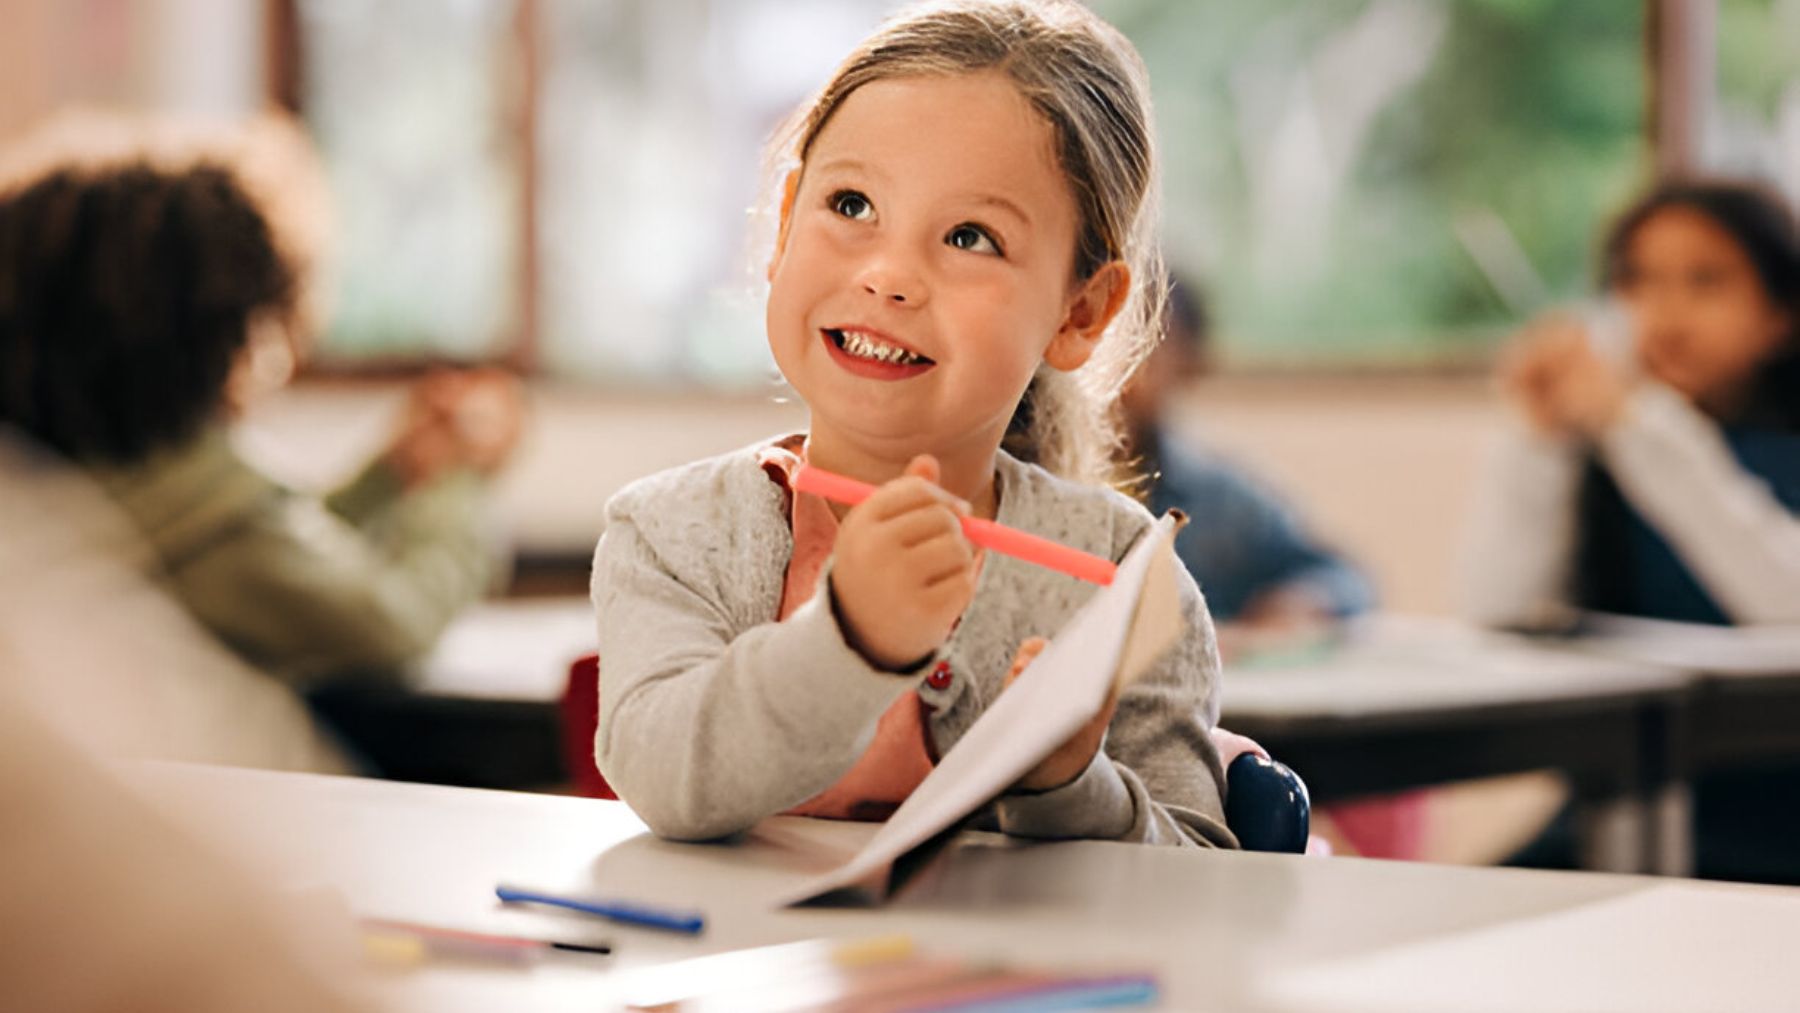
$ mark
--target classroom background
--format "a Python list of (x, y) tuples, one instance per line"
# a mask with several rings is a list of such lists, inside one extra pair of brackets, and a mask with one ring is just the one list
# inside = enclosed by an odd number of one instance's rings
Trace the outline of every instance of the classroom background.
[[(1163, 243), (1172, 272), (1204, 302), (1205, 352), (1168, 389), (1166, 432), (1231, 462), (1291, 508), (1309, 535), (1367, 578), (1368, 612), (1331, 637), (1227, 664), (1226, 724), (1264, 739), (1332, 804), (1380, 794), (1373, 818), (1412, 826), (1407, 856), (1440, 863), (1562, 865), (1613, 872), (1693, 874), (1691, 782), (1714, 767), (1800, 761), (1800, 625), (1735, 637), (1636, 626), (1601, 629), (1590, 654), (1493, 636), (1464, 623), (1472, 531), (1492, 450), (1511, 419), (1495, 369), (1526, 324), (1557, 307), (1597, 310), (1602, 236), (1618, 212), (1662, 178), (1746, 178), (1800, 205), (1800, 0), (1213, 2), (1096, 0), (1091, 6), (1139, 47), (1150, 72), (1163, 165)], [(898, 2), (860, 0), (8, 0), (0, 43), (0, 171), (126, 116), (149, 134), (218, 140), (257, 122), (296, 122), (304, 143), (272, 156), (283, 229), (309, 246), (306, 353), (293, 380), (231, 423), (232, 445), (261, 472), (300, 490), (341, 484), (390, 439), (416, 382), (446, 367), (493, 367), (523, 378), (524, 436), (489, 488), (482, 536), (499, 567), (486, 597), (395, 681), (316, 692), (306, 704), (350, 744), (347, 764), (393, 778), (566, 794), (595, 790), (573, 704), (593, 635), (589, 572), (607, 499), (633, 479), (805, 425), (805, 411), (781, 382), (762, 334), (762, 259), (772, 224), (765, 139)], [(1800, 847), (1790, 847), (1731, 878), (1800, 884)], [(0, 617), (49, 615), (18, 569), (0, 593)], [(1354, 853), (1358, 813), (1319, 809), (1333, 847)], [(88, 585), (70, 579), (66, 630), (79, 640)], [(85, 672), (77, 711), (104, 706), (106, 672)], [(221, 797), (250, 803), (256, 785), (222, 782)], [(543, 826), (579, 824), (574, 810), (543, 809)], [(1471, 681), (1447, 687), (1441, 671), (1465, 667)], [(305, 788), (305, 814), (330, 808)], [(177, 650), (150, 662), (189, 664)]]
[[(549, 568), (564, 588), (587, 559), (604, 499), (630, 478), (736, 445), (738, 434), (792, 428), (802, 416), (780, 391), (761, 334), (750, 249), (762, 140), (892, 4), (805, 2), (300, 2), (19, 0), (10, 6), (0, 102), (0, 141), (70, 106), (122, 107), (198, 120), (233, 120), (275, 103), (302, 116), (324, 155), (336, 212), (331, 316), (305, 379), (249, 421), (266, 468), (302, 484), (337, 479), (379, 439), (392, 378), (436, 361), (495, 361), (524, 369), (533, 380), (533, 430), (497, 495), (526, 580)], [(1165, 164), (1165, 239), (1171, 265), (1210, 293), (1223, 369), (1177, 405), (1181, 428), (1245, 461), (1300, 504), (1318, 532), (1369, 568), (1389, 609), (1430, 615), (1455, 612), (1459, 561), (1483, 443), (1499, 416), (1487, 365), (1500, 342), (1535, 312), (1592, 294), (1597, 232), (1659, 169), (1748, 173), (1800, 195), (1800, 7), (1788, 0), (1589, 4), (1510, 2), (1202, 5), (1137, 0), (1096, 4), (1142, 48), (1152, 78)]]

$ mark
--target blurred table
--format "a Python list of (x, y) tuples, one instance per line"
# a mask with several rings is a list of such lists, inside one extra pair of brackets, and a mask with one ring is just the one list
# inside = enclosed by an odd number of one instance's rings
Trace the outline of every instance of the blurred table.
[(1570, 775), (1579, 806), (1578, 831), (1583, 868), (1682, 875), (1692, 866), (1691, 832), (1686, 809), (1688, 771), (1681, 754), (1689, 677), (1680, 670), (1646, 661), (1589, 655), (1514, 635), (1487, 632), (1449, 621), (1380, 615), (1360, 623), (1345, 640), (1303, 657), (1227, 668), (1221, 724), (1256, 739), (1306, 780), (1315, 802), (1527, 771), (1555, 769)]
[[(1596, 869), (1682, 873), (1692, 866), (1687, 785), (1694, 771), (1779, 755), (1800, 755), (1800, 664), (1788, 665), (1793, 635), (1615, 626), (1572, 639), (1531, 638), (1480, 631), (1452, 622), (1383, 615), (1364, 624), (1348, 641), (1310, 657), (1228, 669), (1223, 700), (1225, 726), (1256, 738), (1304, 776), (1317, 799), (1328, 800), (1528, 770), (1557, 769), (1570, 774), (1582, 804), (1584, 865)], [(323, 691), (314, 704), (385, 776), (482, 787), (537, 787), (565, 781), (557, 706), (571, 660), (594, 649), (594, 619), (586, 598), (504, 600), (482, 605), (459, 619), (406, 685), (371, 688), (360, 684)]]
[[(633, 973), (684, 957), (816, 937), (852, 940), (903, 932), (936, 953), (1054, 967), (1145, 968), (1157, 975), (1165, 1009), (1462, 1011), (1631, 1009), (1642, 1012), (1792, 1008), (1800, 989), (1800, 964), (1788, 958), (1800, 930), (1800, 890), (1631, 877), (1155, 848), (1098, 841), (1034, 845), (966, 834), (940, 869), (896, 902), (879, 909), (778, 909), (773, 901), (863, 843), (873, 826), (775, 817), (733, 843), (684, 845), (655, 840), (622, 803), (326, 777), (153, 764), (133, 767), (130, 780), (155, 800), (200, 819), (211, 842), (249, 863), (272, 888), (333, 886), (358, 914), (545, 937), (611, 939), (613, 957), (569, 955), (521, 968), (436, 963), (380, 979), (381, 997), (395, 1010), (585, 1010), (618, 1008), (631, 994)], [(542, 910), (498, 906), (491, 891), (498, 881), (702, 909), (710, 920), (703, 936), (675, 937)]]
[(1702, 875), (1792, 882), (1796, 874), (1793, 809), (1796, 778), (1800, 776), (1800, 627), (1723, 627), (1591, 614), (1583, 617), (1574, 635), (1557, 642), (1563, 647), (1600, 657), (1675, 666), (1690, 676), (1691, 689), (1670, 755), (1670, 765), (1692, 771), (1695, 793), (1692, 805), (1672, 810), (1667, 818), (1701, 825), (1706, 854), (1700, 856)]
[(570, 780), (560, 750), (561, 730), (558, 704), (572, 660), (595, 650), (596, 630), (592, 607), (584, 597), (494, 600), (471, 609), (453, 623), (430, 655), (402, 681), (353, 679), (316, 689), (308, 699), (316, 713), (376, 772), (388, 778), (472, 787), (525, 788), (557, 785)]
[(1694, 689), (1687, 715), (1687, 761), (1697, 769), (1711, 770), (1761, 762), (1800, 760), (1800, 627), (1722, 627), (1604, 615), (1586, 615), (1574, 635), (1551, 642), (1565, 648), (1604, 658), (1677, 667), (1689, 675)]

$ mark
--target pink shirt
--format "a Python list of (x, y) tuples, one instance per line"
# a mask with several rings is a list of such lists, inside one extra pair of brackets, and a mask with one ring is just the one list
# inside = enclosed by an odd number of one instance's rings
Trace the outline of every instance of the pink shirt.
[[(811, 799), (787, 810), (788, 814), (851, 820), (884, 821), (932, 771), (934, 762), (929, 749), (925, 707), (917, 692), (910, 689), (898, 698), (879, 719), (873, 739), (861, 757), (835, 784)], [(784, 620), (811, 598), (834, 545), (839, 523), (826, 502), (817, 496), (789, 493), (789, 516), (794, 548), (785, 576), (777, 620)], [(771, 479), (787, 490), (793, 471), (802, 463), (803, 440), (798, 436), (763, 449), (760, 460)]]

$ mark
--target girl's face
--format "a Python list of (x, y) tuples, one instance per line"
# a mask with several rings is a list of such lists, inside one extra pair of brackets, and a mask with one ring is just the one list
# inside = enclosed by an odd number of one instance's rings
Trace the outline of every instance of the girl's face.
[(1727, 409), (1761, 366), (1778, 352), (1791, 325), (1787, 315), (1769, 296), (1745, 251), (1724, 228), (1702, 212), (1677, 205), (1657, 211), (1639, 225), (1626, 244), (1624, 269), (1617, 288), (1633, 315), (1640, 358), (1648, 373), (1707, 409)]
[(813, 438), (847, 441), (865, 453), (893, 461), (926, 451), (942, 455), (997, 444), (1039, 361), (1070, 370), (1085, 360), (1111, 312), (1106, 308), (1123, 267), (1115, 265), (1082, 284), (1072, 282), (1077, 211), (1054, 151), (1052, 129), (1003, 76), (983, 74), (889, 78), (863, 85), (842, 102), (816, 139), (783, 209), (781, 237), (771, 267), (766, 330), (782, 373), (810, 406)]

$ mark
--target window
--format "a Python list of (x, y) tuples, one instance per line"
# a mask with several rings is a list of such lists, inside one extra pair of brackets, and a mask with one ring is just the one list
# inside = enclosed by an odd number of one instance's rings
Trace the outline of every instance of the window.
[[(345, 282), (327, 352), (353, 357), (428, 352), (474, 358), (530, 346), (545, 371), (608, 385), (763, 386), (770, 376), (746, 212), (757, 199), (764, 137), (889, 9), (893, 0), (298, 0), (304, 107), (332, 167), (345, 221)], [(1643, 6), (1518, 1), (1195, 4), (1179, 0), (1094, 0), (1098, 11), (1135, 39), (1151, 71), (1164, 155), (1165, 234), (1171, 260), (1212, 292), (1224, 349), (1239, 363), (1343, 366), (1438, 363), (1480, 355), (1522, 315), (1587, 289), (1595, 232), (1648, 175)], [(1728, 0), (1726, 8), (1792, 9), (1799, 0)]]
[(1717, 32), (1717, 89), (1703, 156), (1704, 164), (1717, 171), (1750, 176), (1781, 189), (1792, 204), (1800, 204), (1800, 0), (1724, 0), (1719, 4)]
[(541, 359), (551, 371), (617, 384), (680, 381), (732, 386), (765, 384), (774, 369), (764, 343), (750, 211), (761, 195), (763, 145), (775, 128), (828, 77), (840, 57), (873, 27), (890, 3), (676, 0), (596, 3), (586, 0), (548, 0), (544, 4), (540, 145)]
[(1256, 363), (1393, 364), (1454, 359), (1485, 347), (1519, 316), (1584, 289), (1595, 229), (1639, 185), (1645, 170), (1642, 8), (1628, 4), (1415, 2), (1212, 4), (1118, 0), (1098, 7), (1136, 41), (1150, 69), (1165, 152), (1165, 240), (1176, 268), (1198, 273), (1215, 299), (1224, 349), (1235, 361)]
[(304, 0), (298, 5), (304, 112), (326, 161), (337, 206), (338, 271), (334, 325), (321, 350), (329, 358), (365, 359), (430, 354), (462, 359), (492, 358), (516, 337), (520, 293), (517, 286), (521, 153), (507, 116), (517, 71), (511, 30), (516, 4), (502, 0)]

